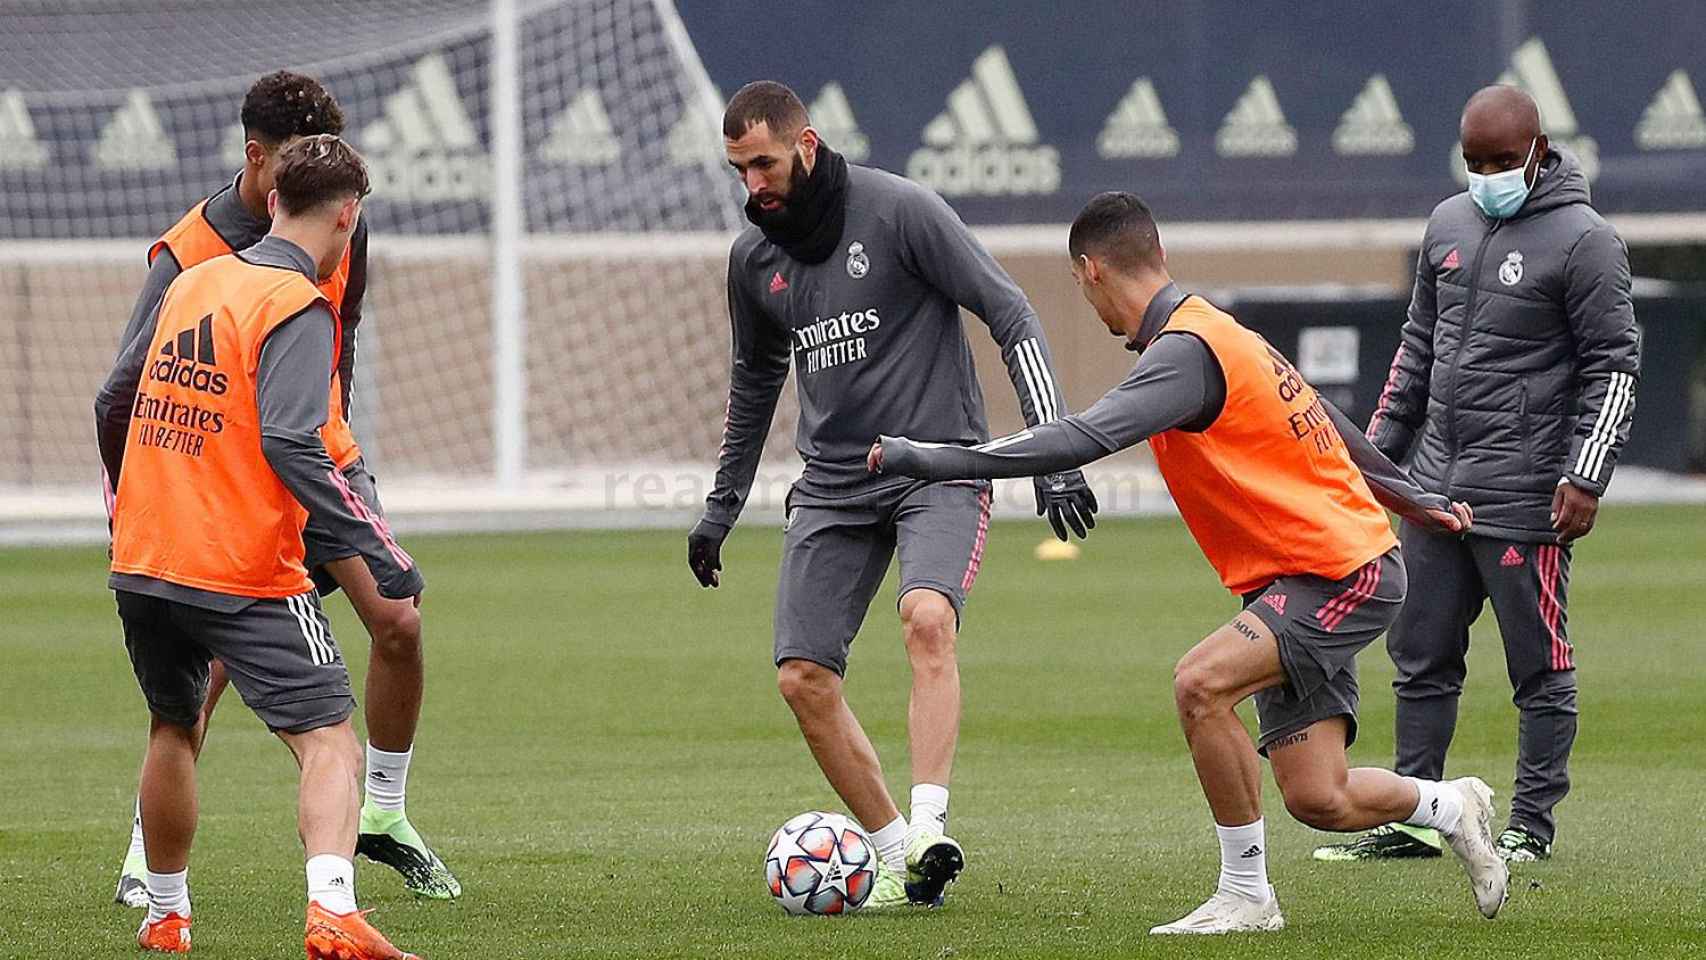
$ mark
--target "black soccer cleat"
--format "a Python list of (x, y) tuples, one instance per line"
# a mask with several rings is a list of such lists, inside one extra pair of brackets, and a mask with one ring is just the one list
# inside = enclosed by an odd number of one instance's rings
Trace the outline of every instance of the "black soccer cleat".
[(954, 839), (937, 834), (921, 834), (915, 838), (908, 851), (906, 892), (911, 903), (935, 907), (943, 905), (946, 886), (958, 878), (965, 865), (963, 850)]

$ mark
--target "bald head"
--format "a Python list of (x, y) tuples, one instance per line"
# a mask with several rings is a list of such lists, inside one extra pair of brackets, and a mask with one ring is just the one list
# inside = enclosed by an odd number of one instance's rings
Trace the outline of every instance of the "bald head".
[(1517, 87), (1508, 85), (1492, 85), (1477, 91), (1466, 104), (1460, 121), (1460, 133), (1465, 162), (1471, 172), (1489, 175), (1521, 167), (1527, 161), (1536, 166), (1545, 158), (1548, 143), (1542, 131), (1539, 110), (1533, 98)]

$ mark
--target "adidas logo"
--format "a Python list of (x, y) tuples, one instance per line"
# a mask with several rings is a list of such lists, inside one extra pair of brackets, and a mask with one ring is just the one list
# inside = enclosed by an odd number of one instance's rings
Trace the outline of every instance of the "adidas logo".
[(99, 169), (132, 171), (173, 169), (177, 164), (177, 152), (146, 92), (137, 89), (131, 91), (123, 104), (108, 119), (90, 153), (93, 164)]
[(14, 88), (0, 94), (0, 170), (24, 170), (41, 169), (47, 164), (48, 150), (38, 139), (22, 93)]
[(1258, 845), (1253, 844), (1239, 856), (1242, 859), (1248, 859), (1261, 856), (1263, 852), (1262, 848)]
[(769, 285), (769, 293), (774, 294), (779, 293), (788, 289), (789, 285), (778, 270), (773, 275)]
[(383, 99), (383, 117), (367, 125), (361, 133), (375, 194), (398, 200), (427, 202), (482, 199), (489, 194), (491, 179), (490, 161), (483, 151), (443, 54), (434, 53), (417, 60), (404, 87)]
[(1278, 614), (1283, 616), (1287, 603), (1287, 596), (1284, 594), (1267, 594), (1262, 597), (1263, 602)]
[(1515, 546), (1509, 546), (1501, 558), (1500, 563), (1501, 567), (1515, 567), (1524, 565), (1524, 558)]
[[(1566, 147), (1576, 154), (1585, 175), (1590, 181), (1596, 178), (1599, 171), (1598, 144), (1593, 138), (1581, 133), (1574, 113), (1544, 43), (1538, 38), (1531, 38), (1512, 53), (1510, 67), (1496, 78), (1496, 83), (1517, 86), (1532, 96), (1538, 105), (1542, 120), (1542, 126), (1552, 143)], [(1454, 178), (1461, 186), (1468, 183), (1459, 142), (1454, 148), (1451, 163)]]
[(907, 176), (946, 195), (999, 196), (1055, 193), (1061, 184), (1060, 152), (1053, 146), (1039, 144), (1038, 132), (1003, 48), (995, 44), (974, 60), (970, 78), (960, 83), (947, 97), (947, 108), (925, 126), (922, 136), (925, 145), (911, 153), (906, 168)]
[[(678, 119), (666, 134), (666, 151), (670, 165), (679, 167), (698, 166), (711, 162), (722, 169), (724, 161), (721, 133), (720, 116), (713, 114), (700, 97), (685, 104)], [(720, 90), (713, 89), (713, 98), (717, 103), (725, 102)]]
[(848, 100), (842, 88), (837, 82), (826, 83), (807, 109), (813, 126), (831, 146), (852, 162), (864, 162), (869, 156), (869, 140), (859, 129)]
[(1412, 153), (1414, 145), (1413, 131), (1403, 120), (1389, 82), (1382, 74), (1373, 74), (1343, 116), (1332, 137), (1334, 152), (1344, 155), (1400, 155)]
[(1461, 260), (1458, 248), (1453, 247), (1441, 263), (1441, 270), (1449, 270), (1458, 269), (1461, 264)]
[(1107, 119), (1097, 141), (1097, 153), (1105, 159), (1173, 157), (1179, 152), (1179, 138), (1176, 131), (1169, 125), (1152, 82), (1147, 76), (1135, 81)]
[(370, 780), (382, 783), (391, 783), (392, 779), (388, 774), (380, 770), (374, 770), (369, 772), (368, 776)]
[(542, 161), (570, 166), (604, 166), (615, 162), (621, 155), (621, 149), (608, 114), (596, 90), (589, 88), (578, 94), (553, 122), (546, 140), (539, 148), (538, 156)]
[[(1636, 144), (1643, 150), (1693, 149), (1706, 147), (1706, 118), (1691, 80), (1685, 70), (1677, 69), (1671, 73), (1646, 109), (1635, 131)], [(4, 166), (4, 107), (0, 104), (0, 166)]]
[(1297, 141), (1295, 129), (1286, 122), (1272, 84), (1265, 75), (1257, 75), (1224, 119), (1216, 135), (1216, 150), (1222, 157), (1270, 157), (1289, 156), (1296, 153)]
[(178, 385), (217, 396), (224, 395), (229, 387), (227, 374), (212, 369), (217, 363), (212, 325), (213, 318), (210, 314), (201, 318), (196, 327), (181, 331), (175, 339), (162, 345), (158, 352), (159, 359), (148, 365), (147, 378), (151, 381)]

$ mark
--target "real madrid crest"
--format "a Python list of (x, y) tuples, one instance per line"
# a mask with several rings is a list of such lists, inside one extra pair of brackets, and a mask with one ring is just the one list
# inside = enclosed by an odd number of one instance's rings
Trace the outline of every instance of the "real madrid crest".
[(1513, 286), (1521, 281), (1523, 274), (1523, 256), (1520, 251), (1512, 250), (1507, 256), (1505, 260), (1499, 267), (1498, 274), (1500, 281), (1507, 286)]
[(861, 242), (855, 241), (848, 248), (848, 255), (846, 263), (846, 269), (851, 278), (860, 279), (867, 275), (870, 268), (870, 262), (864, 251), (864, 247)]

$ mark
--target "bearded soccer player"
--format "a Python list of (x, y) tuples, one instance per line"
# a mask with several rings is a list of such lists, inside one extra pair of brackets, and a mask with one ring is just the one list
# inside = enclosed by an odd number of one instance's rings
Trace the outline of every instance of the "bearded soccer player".
[[(1174, 683), (1178, 713), (1221, 845), (1218, 891), (1195, 911), (1150, 933), (1191, 934), (1278, 930), (1285, 924), (1266, 870), (1258, 753), (1268, 757), (1288, 811), (1317, 830), (1351, 831), (1398, 820), (1438, 829), (1464, 863), (1480, 913), (1493, 918), (1504, 902), (1508, 875), (1491, 837), (1492, 793), (1480, 779), (1421, 780), (1374, 768), (1347, 769), (1345, 750), (1355, 738), (1358, 695), (1354, 656), (1391, 624), (1406, 593), (1405, 570), (1383, 505), (1428, 528), (1462, 534), (1472, 519), (1468, 506), (1422, 492), (1258, 335), (1171, 281), (1154, 219), (1145, 205), (1130, 193), (1104, 193), (1092, 199), (1069, 234), (1074, 277), (1105, 326), (1141, 355), (1127, 379), (1084, 412), (973, 448), (884, 436), (869, 452), (872, 471), (936, 481), (1030, 475), (1072, 469), (1146, 440), (1186, 524), (1227, 588), (1242, 599), (1244, 612), (1197, 644), (1177, 664)], [(1254, 695), (1260, 722), (1259, 744), (1252, 744), (1233, 708)]]
[[(990, 486), (983, 482), (926, 485), (868, 475), (863, 464), (870, 437), (887, 432), (968, 445), (988, 439), (983, 403), (959, 311), (962, 306), (982, 318), (999, 344), (1028, 424), (1050, 421), (1063, 410), (1041, 325), (1022, 292), (938, 196), (910, 180), (849, 163), (822, 141), (793, 90), (763, 80), (743, 87), (727, 105), (723, 128), (727, 159), (744, 181), (752, 224), (731, 249), (728, 278), (733, 354), (727, 418), (714, 489), (688, 541), (688, 563), (703, 587), (719, 584), (720, 548), (747, 497), (791, 358), (795, 366), (801, 411), (796, 444), (806, 469), (790, 494), (774, 623), (774, 657), (780, 689), (825, 777), (872, 836), (882, 858), (870, 906), (936, 905), (964, 866), (963, 850), (946, 835), (950, 776), (960, 717), (960, 689), (955, 650), (960, 614), (981, 562), (989, 515)], [(913, 785), (909, 827), (886, 787), (877, 754), (842, 696), (851, 643), (895, 553), (900, 559), (899, 617), (913, 677), (908, 722)], [(1082, 536), (1094, 522), (1095, 500), (1081, 474), (1067, 470), (1036, 479), (1037, 505), (1064, 540), (1068, 526)]]
[[(359, 853), (397, 869), (410, 891), (436, 900), (459, 896), (460, 884), (410, 823), (405, 812), (406, 783), (424, 688), (420, 617), (416, 608), (386, 604), (354, 545), (343, 542), (311, 518), (305, 533), (307, 567), (323, 594), (342, 587), (373, 641), (365, 691), (368, 739)], [(341, 133), (345, 119), (335, 99), (313, 78), (281, 70), (258, 79), (246, 95), (240, 114), (246, 140), (244, 167), (233, 183), (196, 206), (149, 248), (150, 269), (122, 339), (119, 372), (96, 408), (103, 418), (126, 417), (145, 363), (156, 358), (141, 351), (153, 333), (152, 316), (165, 290), (180, 273), (208, 259), (252, 246), (269, 231), (267, 204), (282, 149), (304, 136)], [(333, 380), (330, 414), (322, 434), (327, 450), (365, 510), (383, 518), (376, 487), (353, 437), (348, 421), (358, 328), (367, 279), (367, 230), (363, 222), (335, 270), (318, 284), (343, 321), (339, 365)], [(145, 906), (142, 879), (143, 829), (136, 818), (114, 900), (135, 907)], [(216, 660), (204, 712), (210, 716), (227, 682), (223, 668)]]
[(299, 831), (305, 848), (308, 895), (304, 941), (309, 960), (396, 960), (404, 957), (357, 911), (353, 863), (358, 821), (359, 746), (349, 719), (355, 705), (346, 671), (307, 569), (302, 531), (308, 516), (355, 548), (385, 604), (416, 608), (424, 580), (377, 516), (363, 507), (322, 442), (339, 342), (339, 317), (321, 286), (344, 260), (369, 185), (364, 162), (338, 137), (317, 134), (282, 149), (269, 202), (273, 225), (266, 238), (237, 255), (216, 257), (184, 272), (166, 291), (147, 336), (145, 379), (125, 415), (99, 421), (103, 465), (116, 481), (111, 576), (129, 655), (152, 716), (139, 793), (145, 847), (148, 914), (137, 936), (144, 950), (189, 953), (192, 912), (186, 870), (197, 819), (196, 744), (204, 727), (210, 659), (221, 661), (245, 702), (291, 750), (300, 768)]

